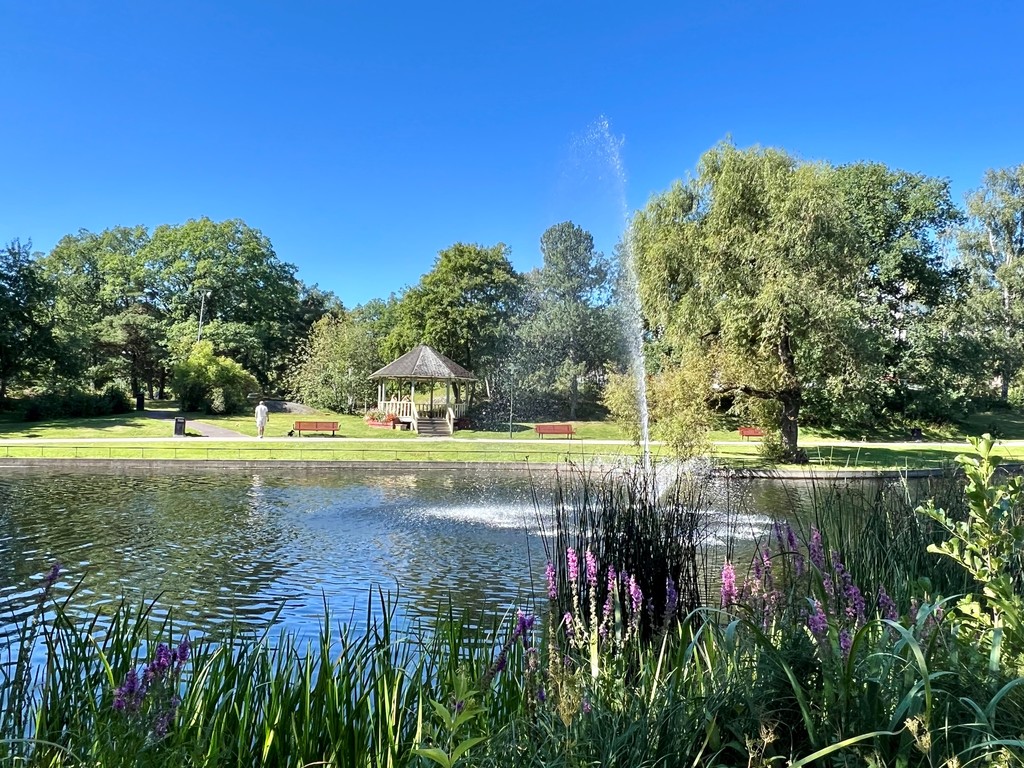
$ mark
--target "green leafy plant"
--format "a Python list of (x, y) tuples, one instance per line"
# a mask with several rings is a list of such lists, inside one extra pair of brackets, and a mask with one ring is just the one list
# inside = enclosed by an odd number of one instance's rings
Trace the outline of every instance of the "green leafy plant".
[(466, 735), (462, 736), (460, 732), (472, 727), (487, 711), (476, 703), (474, 689), (465, 673), (461, 672), (456, 677), (449, 707), (437, 699), (429, 702), (437, 722), (428, 725), (429, 736), (428, 743), (432, 745), (413, 748), (412, 752), (431, 761), (444, 768), (454, 768), (471, 748), (485, 741), (487, 737)]
[(955, 519), (931, 503), (921, 507), (919, 511), (937, 521), (952, 537), (942, 543), (929, 545), (928, 550), (954, 560), (972, 577), (981, 594), (967, 593), (955, 606), (961, 631), (989, 651), (989, 667), (993, 672), (1003, 665), (1016, 674), (1024, 674), (1024, 600), (1021, 590), (1024, 574), (1021, 567), (1024, 548), (1024, 521), (1018, 509), (1024, 493), (1024, 478), (1014, 477), (1001, 480), (996, 477), (1001, 458), (993, 453), (995, 442), (990, 434), (969, 440), (977, 455), (956, 457), (967, 478), (966, 497), (968, 502), (967, 519)]

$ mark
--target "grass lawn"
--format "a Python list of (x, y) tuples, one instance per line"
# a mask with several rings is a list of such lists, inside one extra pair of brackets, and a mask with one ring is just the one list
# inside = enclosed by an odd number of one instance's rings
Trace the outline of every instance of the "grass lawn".
[(0, 439), (0, 458), (58, 458), (236, 460), (337, 461), (423, 461), (556, 463), (568, 460), (579, 462), (592, 460), (597, 457), (610, 458), (638, 455), (633, 446), (588, 446), (567, 441), (536, 444), (491, 443), (478, 441), (392, 441), (300, 440), (249, 442), (180, 438), (154, 443), (124, 441), (72, 445), (46, 443), (6, 445)]
[(0, 412), (0, 441), (4, 438), (45, 438), (68, 439), (166, 437), (173, 435), (173, 423), (151, 418), (142, 413), (134, 412), (125, 414), (87, 418), (67, 419), (58, 419), (36, 422), (21, 422), (20, 413)]
[[(0, 413), (0, 457), (203, 459), (458, 461), (544, 462), (638, 455), (637, 449), (630, 445), (583, 445), (582, 440), (630, 440), (628, 432), (611, 421), (575, 421), (576, 439), (549, 437), (539, 442), (532, 423), (514, 422), (510, 443), (483, 442), (510, 439), (507, 427), (496, 430), (461, 430), (453, 440), (423, 441), (412, 432), (371, 427), (359, 416), (322, 412), (305, 415), (273, 413), (266, 433), (268, 438), (284, 438), (297, 420), (337, 421), (339, 428), (334, 440), (309, 440), (301, 438), (250, 444), (205, 438), (201, 440), (169, 440), (165, 443), (131, 442), (134, 438), (171, 438), (173, 423), (136, 412), (122, 415), (25, 423), (17, 412)], [(853, 468), (932, 468), (950, 464), (955, 456), (965, 450), (964, 435), (993, 431), (1003, 439), (1024, 439), (1024, 414), (1010, 411), (975, 413), (956, 428), (937, 435), (947, 442), (905, 443), (906, 435), (894, 435), (895, 443), (849, 443), (850, 436), (840, 437), (812, 429), (801, 429), (801, 443), (815, 467), (826, 469)], [(742, 442), (734, 429), (712, 432), (712, 456), (736, 467), (764, 467), (757, 441)], [(219, 416), (185, 413), (188, 422), (203, 421), (255, 438), (256, 428), (252, 415)], [(4, 439), (46, 438), (84, 441), (78, 445), (4, 445)], [(1002, 446), (998, 449), (1008, 459), (1024, 461), (1024, 446)], [(150, 402), (147, 407), (177, 415), (175, 402)], [(99, 438), (116, 438), (118, 443), (91, 444), (86, 441)], [(198, 434), (198, 427), (187, 423), (188, 434)], [(347, 438), (377, 439), (381, 442), (351, 441)], [(330, 437), (329, 433), (317, 433), (316, 438)], [(664, 449), (653, 447), (656, 455)]]

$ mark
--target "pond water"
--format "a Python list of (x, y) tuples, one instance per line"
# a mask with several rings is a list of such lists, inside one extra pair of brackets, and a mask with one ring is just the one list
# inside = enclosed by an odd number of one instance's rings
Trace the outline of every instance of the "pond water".
[[(335, 619), (358, 625), (364, 621), (371, 589), (400, 590), (404, 620), (433, 615), (448, 599), (468, 617), (492, 618), (528, 604), (531, 594), (542, 592), (545, 555), (539, 532), (551, 522), (551, 479), (516, 472), (431, 470), (422, 472), (251, 470), (66, 471), (4, 468), (0, 480), (0, 646), (17, 621), (36, 608), (44, 576), (55, 561), (64, 566), (55, 591), (66, 594), (77, 584), (76, 605), (94, 610), (126, 599), (136, 602), (157, 597), (156, 617), (171, 609), (176, 623), (211, 632), (232, 622), (261, 629), (274, 617), (288, 631), (307, 636), (317, 633), (326, 603)], [(746, 498), (742, 505), (731, 499), (728, 519), (708, 527), (714, 547), (731, 538), (749, 541), (763, 532), (773, 515), (788, 514), (801, 503), (791, 487), (764, 481), (721, 492)], [(757, 511), (737, 515), (740, 507)]]

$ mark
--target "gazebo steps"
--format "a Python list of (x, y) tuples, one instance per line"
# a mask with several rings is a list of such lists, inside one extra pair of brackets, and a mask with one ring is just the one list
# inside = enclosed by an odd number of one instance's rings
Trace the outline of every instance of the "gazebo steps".
[(417, 422), (417, 432), (420, 437), (449, 437), (450, 435), (447, 420), (442, 418), (419, 418)]

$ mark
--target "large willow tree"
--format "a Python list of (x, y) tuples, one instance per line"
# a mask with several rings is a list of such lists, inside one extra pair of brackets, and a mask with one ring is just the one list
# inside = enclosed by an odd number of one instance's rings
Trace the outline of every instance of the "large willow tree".
[[(778, 424), (785, 456), (797, 458), (800, 415), (809, 393), (855, 404), (877, 398), (888, 373), (886, 355), (899, 331), (892, 323), (905, 313), (878, 311), (896, 281), (904, 306), (914, 303), (915, 285), (924, 281), (919, 272), (942, 279), (943, 274), (932, 236), (941, 222), (954, 215), (944, 183), (885, 169), (871, 184), (864, 165), (835, 168), (826, 164), (800, 162), (780, 150), (758, 148), (743, 150), (724, 143), (702, 156), (695, 179), (654, 198), (635, 218), (632, 238), (641, 300), (663, 371), (686, 370), (688, 387), (696, 380), (709, 406), (726, 400), (741, 408), (754, 404)], [(900, 201), (902, 183), (920, 191), (914, 202)]]

